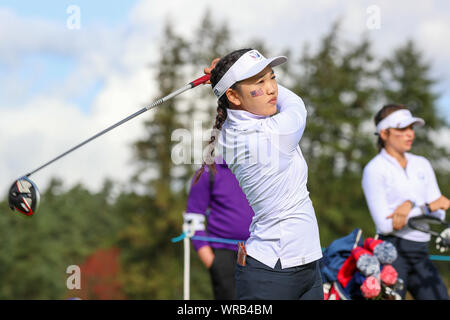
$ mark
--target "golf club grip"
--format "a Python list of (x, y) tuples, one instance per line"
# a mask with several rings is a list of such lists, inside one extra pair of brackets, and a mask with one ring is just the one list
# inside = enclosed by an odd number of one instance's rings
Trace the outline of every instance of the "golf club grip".
[(207, 74), (195, 80), (190, 83), (192, 87), (193, 88), (201, 84), (203, 84), (209, 80), (210, 80), (210, 74)]

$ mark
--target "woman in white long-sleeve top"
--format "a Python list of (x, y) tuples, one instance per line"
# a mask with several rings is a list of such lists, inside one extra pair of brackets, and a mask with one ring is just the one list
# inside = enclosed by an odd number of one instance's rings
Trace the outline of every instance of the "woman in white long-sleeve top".
[(426, 158), (407, 152), (411, 149), (414, 139), (414, 126), (422, 126), (426, 123), (420, 118), (413, 117), (410, 111), (403, 105), (390, 104), (383, 107), (375, 116), (375, 122), (377, 129), (379, 153), (366, 166), (363, 172), (362, 185), (369, 210), (381, 239), (388, 240), (396, 246), (398, 253), (394, 266), (405, 283), (405, 287), (401, 294), (404, 299), (407, 289), (415, 299), (448, 299), (447, 290), (436, 268), (429, 258), (428, 250), (430, 235), (426, 233), (409, 228), (407, 222), (409, 218), (425, 214), (429, 214), (445, 219), (445, 212), (450, 206), (450, 200), (441, 194), (432, 166)]
[[(223, 57), (211, 71), (211, 83), (218, 101), (217, 116), (214, 128), (221, 132), (218, 138), (218, 149), (237, 179), (255, 214), (250, 227), (250, 236), (241, 252), (236, 271), (236, 290), (238, 299), (323, 299), (323, 290), (318, 261), (322, 256), (318, 227), (313, 206), (307, 188), (307, 166), (298, 144), (305, 130), (307, 113), (302, 99), (288, 89), (278, 85), (272, 68), (286, 61), (285, 56), (267, 59), (256, 50), (242, 48)], [(210, 142), (214, 144), (216, 138), (213, 136)]]

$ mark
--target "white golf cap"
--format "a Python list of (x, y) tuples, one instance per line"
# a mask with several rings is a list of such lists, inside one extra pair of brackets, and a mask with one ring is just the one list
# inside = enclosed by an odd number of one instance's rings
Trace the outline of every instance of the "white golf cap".
[(392, 113), (377, 124), (377, 134), (382, 130), (390, 128), (395, 128), (399, 129), (407, 127), (412, 124), (416, 124), (420, 126), (424, 126), (425, 122), (422, 118), (413, 117), (410, 111), (406, 109), (402, 109), (396, 111)]
[(214, 93), (218, 99), (235, 83), (252, 77), (260, 72), (268, 66), (274, 67), (283, 63), (287, 61), (287, 57), (283, 56), (280, 56), (268, 59), (264, 57), (261, 53), (256, 50), (250, 50), (244, 54), (235, 62), (214, 87), (213, 90)]

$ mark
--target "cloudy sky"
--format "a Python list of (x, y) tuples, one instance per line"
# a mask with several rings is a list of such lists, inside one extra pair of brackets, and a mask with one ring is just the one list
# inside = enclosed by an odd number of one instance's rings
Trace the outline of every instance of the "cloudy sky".
[[(187, 36), (198, 26), (199, 20), (212, 2), (207, 0), (184, 1), (176, 0), (89, 1), (85, 0), (59, 1), (48, 0), (32, 1), (0, 0), (0, 191), (3, 195), (13, 180), (30, 171), (85, 139), (139, 109), (156, 95), (156, 84), (148, 66), (157, 55), (163, 24), (169, 18), (173, 21), (178, 32)], [(244, 1), (229, 0), (214, 3), (213, 18), (220, 22), (228, 21), (237, 46), (244, 45), (247, 40), (257, 38), (264, 39), (273, 52), (289, 47), (294, 51), (300, 50), (305, 42), (316, 44), (337, 18), (342, 20), (342, 34), (347, 41), (357, 40), (364, 32), (372, 39), (375, 51), (380, 57), (409, 38), (415, 40), (432, 66), (433, 76), (441, 80), (435, 90), (440, 93), (439, 108), (442, 115), (450, 121), (450, 14), (450, 1), (404, 1), (318, 0), (312, 1), (274, 0)], [(131, 143), (143, 134), (142, 122), (147, 118), (141, 116), (91, 143), (33, 176), (33, 180), (44, 190), (50, 176), (60, 176), (69, 185), (81, 182), (96, 191), (106, 176), (124, 184), (136, 168), (131, 165)]]

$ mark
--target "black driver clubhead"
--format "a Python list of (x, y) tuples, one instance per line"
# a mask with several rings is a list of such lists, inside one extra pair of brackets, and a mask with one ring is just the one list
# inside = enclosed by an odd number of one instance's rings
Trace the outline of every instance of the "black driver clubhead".
[(38, 210), (40, 201), (40, 196), (39, 191), (37, 187), (33, 181), (26, 177), (21, 177), (12, 184), (9, 191), (8, 198), (8, 202), (10, 207), (13, 211), (17, 211), (22, 214), (26, 216), (31, 216), (35, 214)]

